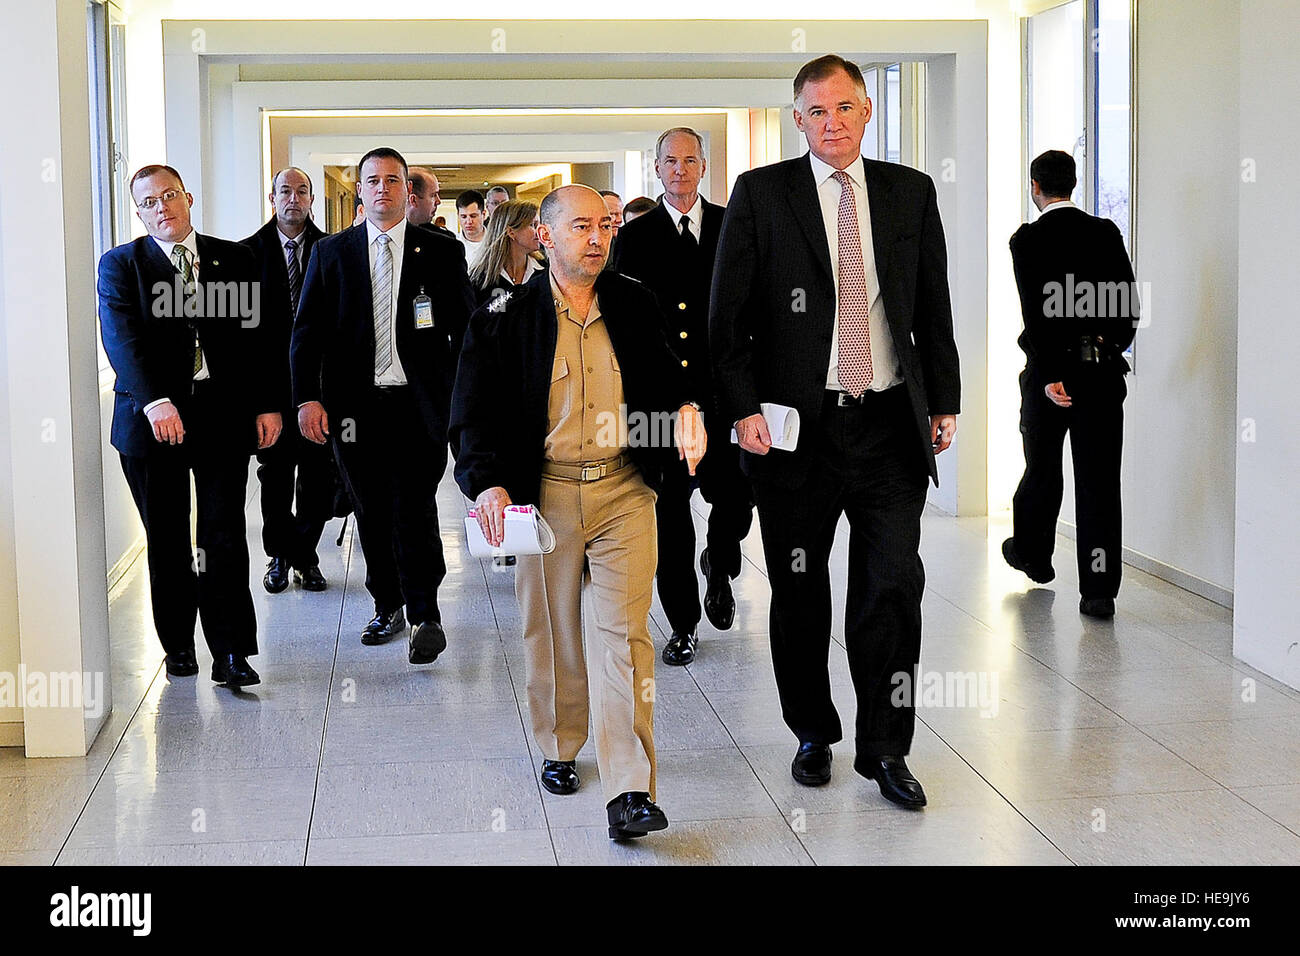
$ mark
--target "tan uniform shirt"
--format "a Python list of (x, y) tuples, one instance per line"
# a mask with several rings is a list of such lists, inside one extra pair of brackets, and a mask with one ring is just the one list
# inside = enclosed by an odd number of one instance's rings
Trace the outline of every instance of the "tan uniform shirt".
[(617, 457), (624, 451), (627, 437), (621, 370), (596, 299), (585, 318), (574, 315), (552, 276), (550, 284), (557, 315), (557, 339), (548, 402), (548, 432), (545, 443), (545, 460), (569, 464), (598, 462)]

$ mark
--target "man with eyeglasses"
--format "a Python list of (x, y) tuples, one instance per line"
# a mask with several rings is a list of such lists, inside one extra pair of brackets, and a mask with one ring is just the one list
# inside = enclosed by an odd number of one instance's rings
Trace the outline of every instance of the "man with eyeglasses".
[[(145, 529), (153, 615), (169, 678), (198, 674), (193, 639), (197, 615), (213, 658), (212, 680), (234, 689), (261, 682), (246, 658), (257, 653), (255, 612), (249, 584), (249, 557), (244, 513), (249, 455), (276, 444), (282, 425), (276, 379), (268, 365), (257, 268), (251, 252), (242, 245), (196, 233), (189, 217), (193, 198), (172, 166), (146, 165), (133, 175), (129, 188), (148, 235), (110, 250), (99, 260), (98, 287), (103, 345), (116, 374), (111, 437)], [(197, 506), (197, 551), (190, 550), (190, 479), (193, 473)]]
[[(328, 585), (319, 567), (318, 543), (333, 510), (334, 468), (328, 449), (307, 440), (291, 428), (275, 445), (258, 453), (263, 547), (269, 562), (262, 583), (268, 593), (279, 594), (289, 587), (291, 570), (295, 582), (306, 591), (324, 591)], [(306, 268), (315, 243), (326, 234), (310, 219), (314, 197), (310, 177), (296, 166), (277, 171), (269, 196), (274, 216), (243, 243), (255, 254), (260, 270), (263, 316), (267, 329), (267, 345), (279, 393), (282, 421), (291, 423), (295, 416), (290, 395), (289, 343)]]
[(454, 241), (408, 222), (409, 168), (398, 151), (381, 146), (364, 154), (357, 168), (367, 221), (320, 241), (309, 263), (291, 342), (292, 387), (301, 434), (320, 445), (330, 442), (355, 508), (357, 528), (366, 565), (366, 586), (374, 601), (374, 616), (359, 635), (362, 645), (381, 645), (409, 627), (407, 660), (414, 665), (433, 663), (447, 646), (437, 594), (447, 570), (440, 536), (436, 492), (447, 463), (447, 422), (456, 361), (473, 302), (464, 260)]

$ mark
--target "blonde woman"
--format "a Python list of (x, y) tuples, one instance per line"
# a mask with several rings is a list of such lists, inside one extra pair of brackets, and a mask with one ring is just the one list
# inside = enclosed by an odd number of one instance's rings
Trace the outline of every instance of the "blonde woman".
[(480, 306), (502, 292), (527, 282), (534, 274), (545, 269), (539, 255), (540, 243), (538, 237), (538, 204), (525, 200), (511, 200), (498, 204), (488, 222), (481, 250), (470, 268), (470, 281)]

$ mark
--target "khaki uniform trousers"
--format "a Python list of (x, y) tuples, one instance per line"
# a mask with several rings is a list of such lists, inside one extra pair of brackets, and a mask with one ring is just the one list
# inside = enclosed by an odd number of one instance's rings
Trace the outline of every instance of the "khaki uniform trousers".
[(604, 478), (587, 482), (542, 475), (539, 508), (555, 533), (556, 547), (549, 555), (519, 555), (516, 571), (516, 592), (523, 623), (530, 719), (535, 739), (545, 759), (572, 761), (587, 741), (589, 713), (595, 736), (596, 756), (606, 802), (628, 791), (648, 792), (655, 800), (655, 754), (653, 741), (654, 649), (647, 625), (656, 563), (655, 496), (634, 464)]

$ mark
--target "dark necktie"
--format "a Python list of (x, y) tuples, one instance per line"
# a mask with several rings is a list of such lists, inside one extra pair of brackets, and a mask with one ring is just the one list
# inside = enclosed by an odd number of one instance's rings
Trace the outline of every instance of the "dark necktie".
[(691, 221), (689, 215), (683, 214), (680, 219), (681, 235), (683, 246), (691, 250), (698, 249), (698, 241), (690, 229), (690, 225)]
[(291, 239), (285, 242), (284, 247), (286, 254), (286, 264), (288, 273), (289, 291), (292, 312), (296, 315), (301, 290), (302, 280), (301, 272), (296, 253), (297, 246), (296, 241)]
[(839, 287), (838, 318), (838, 376), (841, 386), (854, 397), (861, 397), (871, 382), (873, 375), (868, 319), (870, 304), (866, 284), (863, 251), (854, 196), (850, 179), (844, 171), (837, 171), (832, 175), (842, 188), (838, 211), (838, 283)]
[[(187, 297), (194, 292), (194, 276), (193, 265), (189, 249), (178, 243), (172, 247), (172, 257), (183, 283), (184, 292)], [(193, 366), (192, 375), (197, 375), (203, 367), (203, 359), (197, 329), (194, 329), (195, 338)]]

